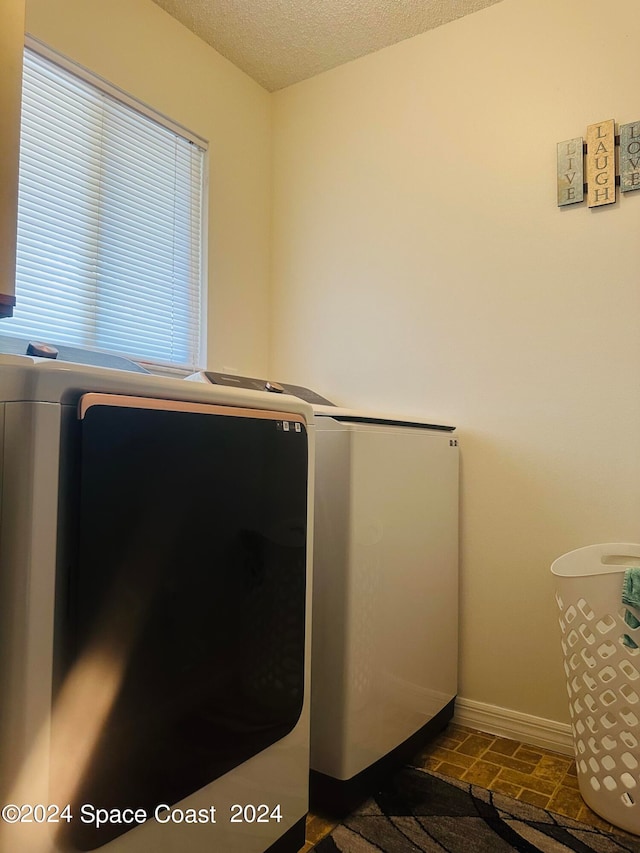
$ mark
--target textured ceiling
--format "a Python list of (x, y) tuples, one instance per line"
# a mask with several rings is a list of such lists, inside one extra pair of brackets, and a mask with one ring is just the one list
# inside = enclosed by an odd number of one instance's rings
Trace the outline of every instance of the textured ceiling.
[(354, 59), (492, 5), (501, 0), (154, 0), (157, 4), (268, 90), (275, 91)]

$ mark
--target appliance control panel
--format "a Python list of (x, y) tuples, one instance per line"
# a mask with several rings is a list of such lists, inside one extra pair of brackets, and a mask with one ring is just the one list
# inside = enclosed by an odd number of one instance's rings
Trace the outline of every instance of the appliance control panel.
[(210, 383), (232, 387), (276, 393), (284, 393), (295, 396), (312, 405), (335, 406), (333, 403), (310, 389), (300, 386), (261, 379), (221, 373), (213, 371), (203, 371), (203, 375)]

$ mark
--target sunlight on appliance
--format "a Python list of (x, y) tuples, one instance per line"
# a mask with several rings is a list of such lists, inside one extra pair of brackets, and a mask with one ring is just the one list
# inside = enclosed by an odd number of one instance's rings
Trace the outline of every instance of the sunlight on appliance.
[[(142, 518), (130, 556), (122, 560), (117, 573), (117, 577), (100, 613), (95, 620), (92, 638), (68, 672), (52, 707), (50, 718), (45, 720), (5, 802), (8, 804), (44, 805), (51, 809), (50, 816), (58, 816), (58, 821), (0, 822), (0, 853), (54, 853), (68, 848), (65, 838), (70, 823), (61, 815), (65, 807), (76, 800), (116, 699), (118, 698), (132, 650), (145, 622), (151, 600), (156, 589), (150, 569), (170, 544), (169, 537), (156, 537), (151, 547), (148, 540), (149, 518)], [(146, 548), (147, 562), (142, 560)], [(51, 813), (58, 808), (60, 816)], [(146, 571), (139, 570), (144, 563)], [(74, 807), (71, 810), (77, 820)]]
[[(118, 693), (125, 668), (125, 656), (98, 646), (87, 652), (70, 673), (61, 690), (50, 720), (45, 722), (16, 782), (6, 801), (21, 806), (25, 804), (55, 804), (61, 811), (66, 804), (72, 801), (87, 768), (105, 722)], [(65, 823), (8, 823), (4, 821), (0, 825), (0, 853), (49, 853), (55, 849), (52, 834)], [(55, 773), (47, 784), (51, 768), (57, 768)]]

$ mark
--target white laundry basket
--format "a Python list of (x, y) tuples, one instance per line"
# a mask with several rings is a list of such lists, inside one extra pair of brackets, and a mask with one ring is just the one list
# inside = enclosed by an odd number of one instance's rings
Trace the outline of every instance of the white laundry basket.
[(579, 786), (583, 798), (590, 808), (612, 824), (640, 835), (640, 647), (640, 628), (631, 628), (624, 620), (627, 609), (640, 619), (640, 612), (621, 603), (623, 576), (627, 568), (640, 565), (640, 544), (594, 544), (575, 550), (557, 559), (550, 568), (556, 579), (556, 598), (560, 611), (560, 621)]

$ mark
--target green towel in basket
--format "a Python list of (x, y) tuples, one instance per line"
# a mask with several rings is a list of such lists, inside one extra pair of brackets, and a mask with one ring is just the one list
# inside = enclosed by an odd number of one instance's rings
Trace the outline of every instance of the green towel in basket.
[[(624, 574), (622, 592), (622, 603), (628, 606), (640, 609), (640, 567), (633, 567), (627, 569)], [(625, 610), (624, 620), (627, 625), (632, 628), (636, 628), (640, 626), (640, 621), (629, 609)], [(623, 643), (630, 648), (638, 648), (638, 644), (627, 634), (623, 635)]]

